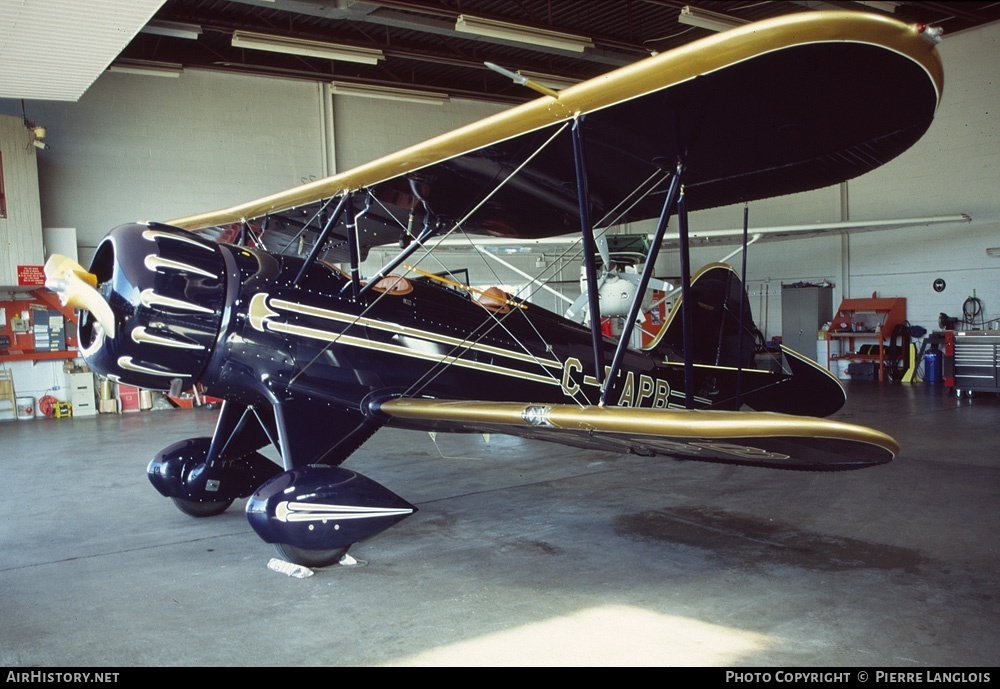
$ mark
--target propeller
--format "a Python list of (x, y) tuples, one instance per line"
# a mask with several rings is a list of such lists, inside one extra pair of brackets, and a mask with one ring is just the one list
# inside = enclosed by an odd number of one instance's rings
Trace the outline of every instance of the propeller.
[(110, 338), (114, 338), (115, 328), (115, 318), (111, 307), (97, 289), (97, 277), (85, 269), (72, 259), (58, 254), (53, 254), (46, 263), (44, 269), (46, 280), (45, 286), (58, 295), (62, 306), (89, 311)]

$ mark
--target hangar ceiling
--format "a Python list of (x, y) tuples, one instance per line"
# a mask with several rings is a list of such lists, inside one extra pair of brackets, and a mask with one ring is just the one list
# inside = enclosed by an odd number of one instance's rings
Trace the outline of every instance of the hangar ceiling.
[[(484, 67), (484, 62), (573, 81), (587, 79), (712, 33), (707, 29), (679, 22), (685, 2), (654, 0), (167, 0), (156, 14), (154, 26), (189, 25), (201, 31), (195, 39), (142, 32), (123, 50), (120, 59), (166, 62), (195, 67), (422, 90), (462, 97), (514, 103), (536, 97), (535, 93)], [(774, 16), (818, 9), (852, 9), (889, 14), (905, 21), (940, 25), (947, 35), (1000, 18), (1000, 3), (982, 2), (698, 2), (695, 8), (725, 14), (739, 21), (754, 21)], [(362, 64), (232, 46), (235, 32), (250, 32), (382, 51), (375, 64)], [(527, 42), (497, 35), (486, 36), (461, 30), (463, 17), (582, 37), (585, 47), (569, 48), (545, 44), (548, 34), (537, 34)]]
[(83, 3), (73, 0), (0, 0), (0, 98), (77, 101), (127, 43), (146, 23), (162, 4), (162, 0), (105, 0)]
[[(534, 97), (535, 93), (484, 67), (484, 62), (572, 81), (583, 80), (712, 33), (709, 29), (681, 23), (686, 3), (663, 0), (165, 0), (143, 0), (146, 16), (159, 6), (149, 23), (132, 17), (120, 27), (110, 21), (122, 15), (123, 0), (95, 0), (81, 13), (76, 0), (0, 0), (0, 64), (21, 66), (4, 78), (1, 97), (76, 100), (103, 69), (159, 68), (164, 75), (187, 69), (206, 69), (413, 90), (513, 104)], [(906, 21), (939, 25), (947, 35), (1000, 19), (1000, 3), (990, 2), (698, 2), (695, 10), (721, 13), (738, 21), (754, 21), (778, 15), (822, 9), (851, 9), (888, 14)], [(345, 47), (368, 63), (289, 53), (288, 39), (310, 42), (308, 48)], [(91, 78), (64, 85), (82, 64)], [(262, 35), (279, 41), (279, 47), (251, 47)], [(529, 38), (511, 37), (510, 31), (528, 30)], [(566, 46), (550, 40), (567, 38), (577, 39)], [(41, 73), (36, 67), (44, 63), (55, 65)]]

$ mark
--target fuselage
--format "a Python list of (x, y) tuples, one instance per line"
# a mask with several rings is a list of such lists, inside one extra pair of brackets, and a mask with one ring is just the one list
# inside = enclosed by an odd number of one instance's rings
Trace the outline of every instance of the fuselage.
[[(92, 268), (117, 319), (114, 337), (108, 337), (96, 323), (85, 319), (81, 331), (85, 357), (95, 371), (118, 381), (149, 389), (188, 388), (199, 382), (213, 395), (247, 405), (279, 402), (287, 392), (317, 398), (346, 409), (366, 409), (366, 403), (401, 396), (492, 401), (597, 404), (616, 342), (604, 337), (600, 370), (595, 366), (591, 330), (547, 310), (492, 290), (486, 295), (424, 278), (406, 279), (390, 276), (363, 292), (339, 268), (316, 261), (301, 275), (304, 259), (208, 241), (184, 230), (152, 224), (123, 226), (111, 232), (98, 249)], [(663, 408), (684, 406), (682, 359), (666, 344), (650, 352), (628, 350), (607, 398), (616, 406)], [(732, 407), (735, 375), (728, 367), (699, 366), (696, 371), (695, 407)]]

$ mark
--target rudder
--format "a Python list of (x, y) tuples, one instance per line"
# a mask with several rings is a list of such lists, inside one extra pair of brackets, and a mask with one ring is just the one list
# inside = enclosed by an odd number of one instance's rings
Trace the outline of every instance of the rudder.
[[(691, 361), (696, 364), (752, 367), (758, 330), (754, 322), (746, 293), (741, 280), (732, 267), (726, 264), (714, 263), (705, 267), (692, 278), (688, 298), (692, 306), (692, 344)], [(670, 349), (675, 356), (684, 356), (682, 301), (677, 299), (659, 335), (647, 349), (667, 355)]]

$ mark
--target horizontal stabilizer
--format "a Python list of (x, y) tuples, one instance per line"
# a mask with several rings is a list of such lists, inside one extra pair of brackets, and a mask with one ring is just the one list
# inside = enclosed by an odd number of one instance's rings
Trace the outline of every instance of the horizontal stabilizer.
[(846, 401), (846, 391), (839, 379), (819, 364), (805, 356), (782, 345), (781, 349), (792, 375), (775, 384), (751, 391), (744, 395), (743, 402), (755, 410), (822, 417), (826, 417), (840, 410)]
[(815, 418), (764, 412), (641, 409), (637, 408), (460, 401), (399, 398), (377, 404), (374, 411), (388, 417), (390, 425), (416, 429), (461, 432), (503, 433), (585, 448), (645, 455), (665, 455), (680, 459), (801, 470), (841, 470), (861, 468), (889, 462), (900, 448), (893, 438), (869, 428)]

